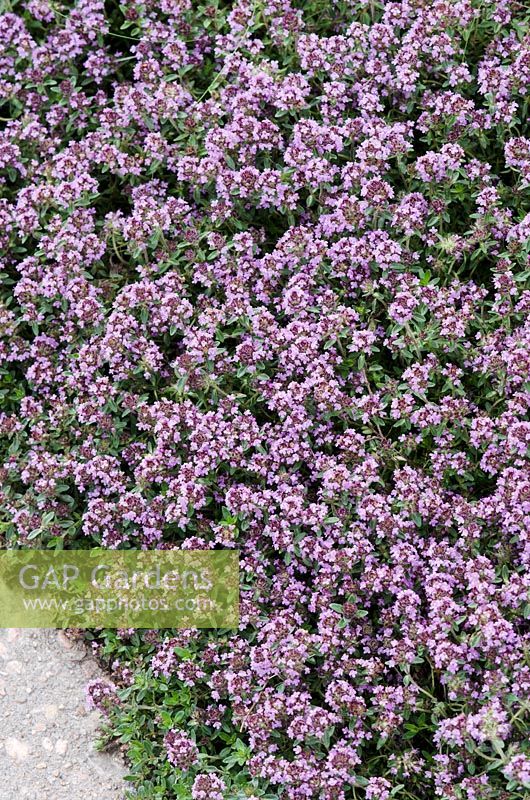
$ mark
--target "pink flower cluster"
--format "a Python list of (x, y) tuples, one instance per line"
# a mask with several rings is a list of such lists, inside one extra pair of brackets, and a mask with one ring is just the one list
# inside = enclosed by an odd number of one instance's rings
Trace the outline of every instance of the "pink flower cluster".
[(116, 692), (116, 688), (115, 684), (109, 681), (97, 678), (90, 681), (86, 687), (86, 705), (89, 710), (98, 710), (107, 716), (110, 712), (111, 706), (118, 702)]
[[(454, 0), (194, 2), (187, 0), (12, 0), (0, 18), (0, 277), (0, 398), (2, 535), (9, 546), (238, 549), (241, 555), (241, 621), (239, 630), (110, 635), (103, 646), (127, 676), (127, 699), (116, 705), (102, 683), (90, 688), (91, 701), (116, 721), (124, 708), (137, 716), (152, 752), (140, 757), (137, 735), (130, 756), (153, 774), (151, 788), (178, 784), (175, 796), (204, 800), (263, 797), (285, 800), (523, 800), (529, 785), (530, 618), (530, 223), (529, 34), (525, 5), (517, 0)], [(149, 679), (154, 705), (176, 692), (162, 715), (139, 712)]]
[(164, 738), (164, 743), (170, 763), (184, 771), (197, 762), (198, 758), (198, 751), (194, 742), (184, 733), (170, 729)]

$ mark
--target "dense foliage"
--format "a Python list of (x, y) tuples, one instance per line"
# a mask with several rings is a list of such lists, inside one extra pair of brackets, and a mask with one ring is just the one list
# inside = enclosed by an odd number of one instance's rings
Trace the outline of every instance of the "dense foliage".
[(523, 800), (530, 789), (530, 528), (530, 380), (530, 134), (527, 123), (530, 51), (528, 12), (519, 0), (218, 1), (142, 0), (3, 0), (0, 18), (0, 162), (1, 330), (2, 536), (7, 547), (236, 548), (242, 553), (241, 622), (239, 631), (100, 631), (93, 647), (113, 672), (113, 683), (89, 685), (90, 702), (108, 713), (108, 736), (125, 744), (139, 798), (331, 800)]

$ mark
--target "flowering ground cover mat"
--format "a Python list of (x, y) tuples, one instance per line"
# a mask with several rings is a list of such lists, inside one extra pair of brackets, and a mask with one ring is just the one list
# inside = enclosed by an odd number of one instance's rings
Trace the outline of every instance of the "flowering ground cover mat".
[(530, 468), (530, 264), (530, 28), (527, 4), (518, 0), (203, 0), (2, 0), (0, 19), (0, 331), (1, 532), (3, 548), (236, 549), (240, 555), (240, 622), (238, 628), (92, 631), (92, 646), (113, 675), (88, 687), (90, 701), (107, 713), (105, 736), (126, 751), (136, 796), (145, 800), (525, 800), (530, 788)]

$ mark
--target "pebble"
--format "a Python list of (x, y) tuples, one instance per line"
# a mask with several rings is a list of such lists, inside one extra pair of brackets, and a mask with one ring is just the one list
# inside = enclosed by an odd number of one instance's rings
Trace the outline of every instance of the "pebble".
[(28, 757), (30, 750), (28, 743), (13, 737), (11, 737), (6, 739), (4, 746), (8, 756), (18, 761), (21, 761)]
[(53, 705), (48, 705), (44, 706), (44, 714), (47, 720), (53, 720), (57, 717), (58, 711), (58, 710), (57, 706)]

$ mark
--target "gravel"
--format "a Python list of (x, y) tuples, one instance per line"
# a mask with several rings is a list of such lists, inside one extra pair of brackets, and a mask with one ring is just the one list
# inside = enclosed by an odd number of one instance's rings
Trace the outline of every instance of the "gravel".
[(117, 800), (122, 800), (128, 788), (123, 780), (126, 768), (119, 754), (99, 753), (93, 748), (101, 718), (98, 712), (86, 711), (84, 689), (88, 680), (100, 674), (98, 666), (84, 647), (68, 638), (61, 630), (0, 629), (0, 800)]

